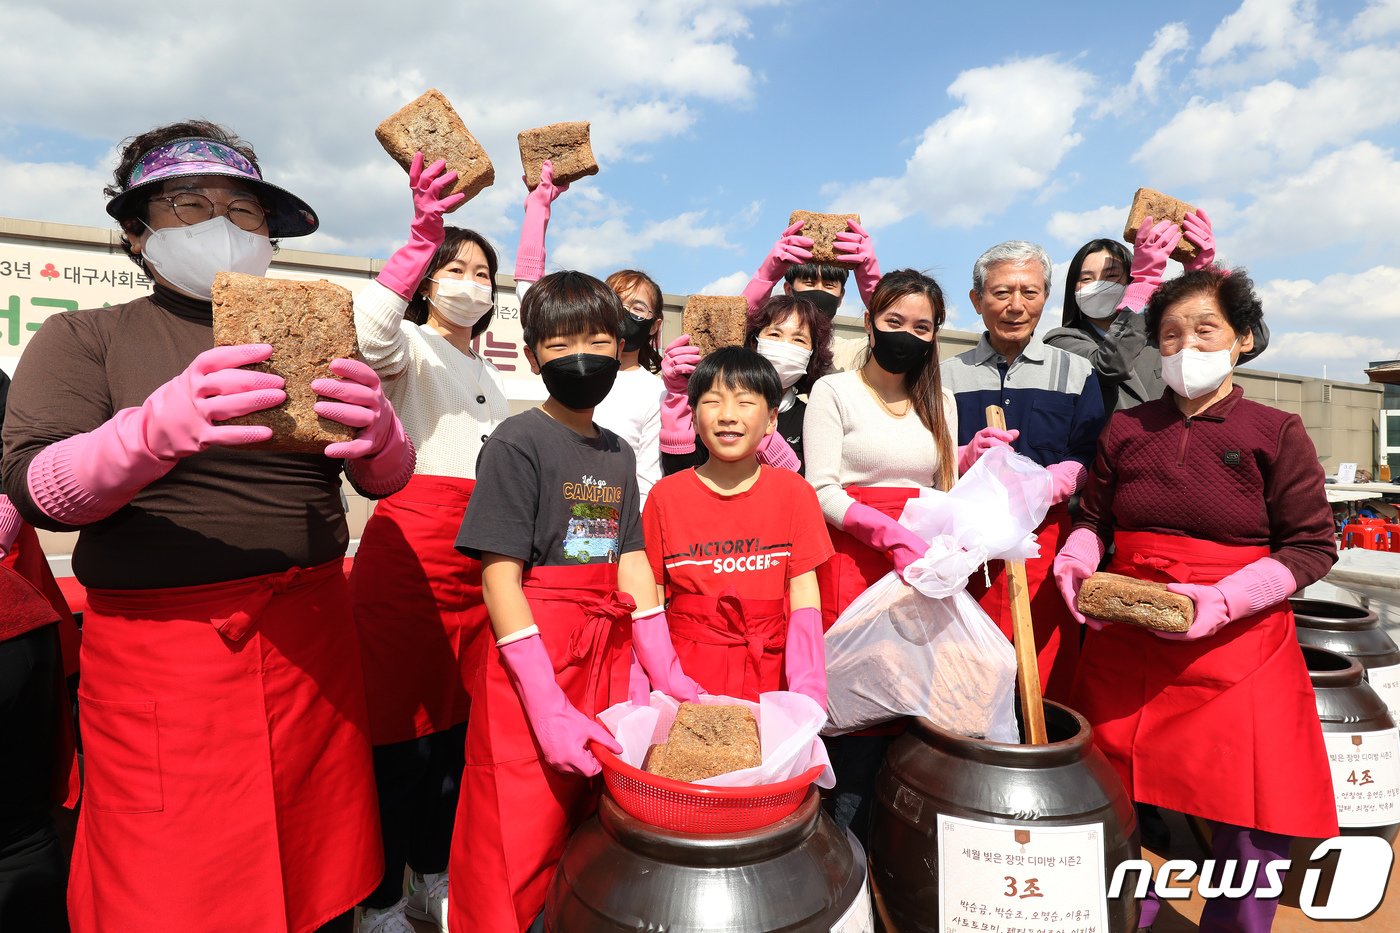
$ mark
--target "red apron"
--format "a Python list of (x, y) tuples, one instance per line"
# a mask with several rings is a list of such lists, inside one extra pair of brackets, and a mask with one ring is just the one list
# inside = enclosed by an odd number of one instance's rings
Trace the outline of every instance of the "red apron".
[[(823, 631), (829, 630), (841, 613), (870, 586), (894, 569), (892, 561), (885, 552), (874, 550), (846, 532), (829, 525), (828, 529), (835, 554), (816, 568), (821, 604)], [(848, 486), (844, 491), (858, 502), (870, 506), (897, 521), (909, 499), (917, 497), (921, 491), (919, 487), (868, 487)], [(850, 733), (859, 736), (900, 734), (906, 727), (902, 720)]]
[[(841, 612), (870, 586), (892, 570), (893, 564), (885, 552), (875, 550), (838, 528), (829, 525), (828, 529), (835, 554), (816, 569), (821, 602), (823, 630), (829, 630)], [(865, 487), (849, 486), (844, 491), (857, 501), (898, 520), (908, 500), (918, 496), (921, 490), (917, 487)]]
[(72, 612), (52, 573), (33, 527), (27, 523), (21, 523), (19, 533), (11, 549), (0, 562), (14, 570), (30, 582), (54, 608), (58, 616), (60, 648), (63, 656), (63, 673), (69, 677), (78, 670), (79, 634)]
[(787, 631), (785, 600), (742, 599), (731, 586), (719, 597), (685, 594), (672, 595), (667, 606), (667, 618), (673, 643), (683, 670), (708, 693), (756, 701), (761, 693), (785, 688), (783, 657)]
[[(1024, 562), (1037, 655), (1037, 664), (1044, 697), (1063, 702), (1070, 693), (1080, 652), (1081, 626), (1069, 611), (1053, 578), (1052, 568), (1059, 546), (1070, 530), (1070, 519), (1067, 505), (1058, 505), (1051, 508), (1035, 533), (1040, 547), (1040, 557)], [(970, 576), (967, 589), (1010, 642), (1014, 632), (1004, 561), (991, 561), (989, 579), (980, 568)]]
[[(1231, 623), (1214, 635), (1194, 641), (1167, 640), (1132, 625), (1110, 623), (1100, 630), (1088, 630), (1070, 704), (1092, 723), (1094, 741), (1114, 766), (1133, 799), (1226, 823), (1290, 836), (1331, 837), (1339, 832), (1329, 769), (1313, 691), (1296, 637), (1292, 612), (1287, 602)], [(1110, 571), (1150, 581), (1211, 584), (1271, 552), (1267, 546), (1232, 546), (1179, 536), (1140, 532), (1117, 532)]]
[(55, 679), (54, 689), (57, 700), (59, 735), (55, 745), (55, 756), (52, 765), (54, 801), (68, 808), (76, 808), (79, 799), (81, 784), (76, 748), (76, 739), (71, 715), (72, 701), (66, 679), (78, 670), (79, 634), (74, 617), (49, 567), (34, 528), (27, 523), (21, 523), (15, 542), (0, 564), (23, 578), (32, 590), (25, 596), (37, 596), (47, 603), (57, 620), (59, 648), (61, 655), (61, 675)]
[(404, 489), (378, 502), (362, 536), (350, 577), (354, 617), (360, 641), (372, 745), (383, 745), (407, 741), (447, 729), (466, 720), (470, 703), (464, 685), (463, 663), (472, 641), (489, 633), (489, 620), (481, 592), (481, 565), (454, 548), (475, 480), (415, 474)]
[(340, 559), (315, 567), (209, 585), (150, 590), (90, 590), (84, 628), (80, 713), (85, 755), (85, 786), (68, 892), (69, 915), (76, 933), (119, 930), (308, 931), (349, 910), (379, 883), (383, 869), (362, 679), (342, 563)]
[[(467, 726), (466, 761), (453, 835), (449, 875), (449, 924), (453, 933), (525, 931), (542, 909), (568, 835), (595, 809), (598, 789), (596, 780), (558, 773), (541, 759), (535, 739), (491, 637), (468, 661), (468, 685), (473, 707)], [(522, 585), (535, 623), (554, 666), (556, 679), (569, 701), (588, 717), (628, 698), (631, 663), (631, 597), (617, 592), (617, 564), (535, 567), (526, 571)]]

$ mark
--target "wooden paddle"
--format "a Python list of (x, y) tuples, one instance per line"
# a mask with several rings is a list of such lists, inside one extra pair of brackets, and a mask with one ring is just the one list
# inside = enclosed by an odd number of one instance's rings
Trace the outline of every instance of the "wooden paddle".
[[(1008, 560), (1004, 562), (1013, 624), (1013, 640), (1017, 662), (1017, 677), (1025, 730), (1031, 744), (1047, 744), (1041, 684), (1039, 678), (1036, 651), (1024, 562)], [(1006, 428), (1004, 412), (998, 405), (987, 406), (985, 414), (988, 426), (1002, 430)]]

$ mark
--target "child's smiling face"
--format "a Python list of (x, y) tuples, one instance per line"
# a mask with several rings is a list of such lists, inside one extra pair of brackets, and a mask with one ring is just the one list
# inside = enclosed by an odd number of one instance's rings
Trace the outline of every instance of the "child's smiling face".
[(698, 434), (713, 458), (728, 462), (734, 462), (755, 456), (756, 449), (766, 435), (776, 429), (777, 411), (770, 407), (762, 394), (750, 389), (730, 386), (717, 379), (715, 384), (697, 399), (695, 417)]

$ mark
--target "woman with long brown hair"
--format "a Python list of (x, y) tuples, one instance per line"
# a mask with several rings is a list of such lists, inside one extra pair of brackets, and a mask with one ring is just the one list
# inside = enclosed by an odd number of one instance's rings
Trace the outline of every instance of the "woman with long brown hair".
[[(947, 316), (942, 290), (933, 278), (908, 268), (884, 275), (874, 292), (864, 321), (868, 344), (863, 363), (855, 370), (833, 374), (818, 381), (810, 392), (803, 432), (807, 479), (815, 489), (830, 529), (835, 555), (817, 570), (824, 629), (865, 589), (893, 569), (900, 572), (928, 549), (925, 542), (897, 523), (906, 502), (926, 488), (950, 489), (956, 474), (956, 412), (951, 394), (941, 387), (936, 334)], [(838, 781), (832, 797), (837, 822), (864, 838), (869, 819), (875, 775), (898, 725), (837, 738), (828, 744)]]

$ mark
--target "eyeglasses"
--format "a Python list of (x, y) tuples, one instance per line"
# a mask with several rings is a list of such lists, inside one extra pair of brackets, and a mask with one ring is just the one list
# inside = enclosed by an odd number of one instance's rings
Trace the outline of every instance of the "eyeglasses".
[[(177, 218), (185, 225), (193, 225), (205, 222), (216, 216), (216, 207), (208, 197), (192, 192), (182, 192), (172, 196), (161, 196), (149, 198), (150, 202), (166, 202)], [(238, 198), (229, 202), (223, 212), (234, 225), (245, 231), (258, 231), (266, 222), (267, 212), (257, 200), (248, 198)]]

